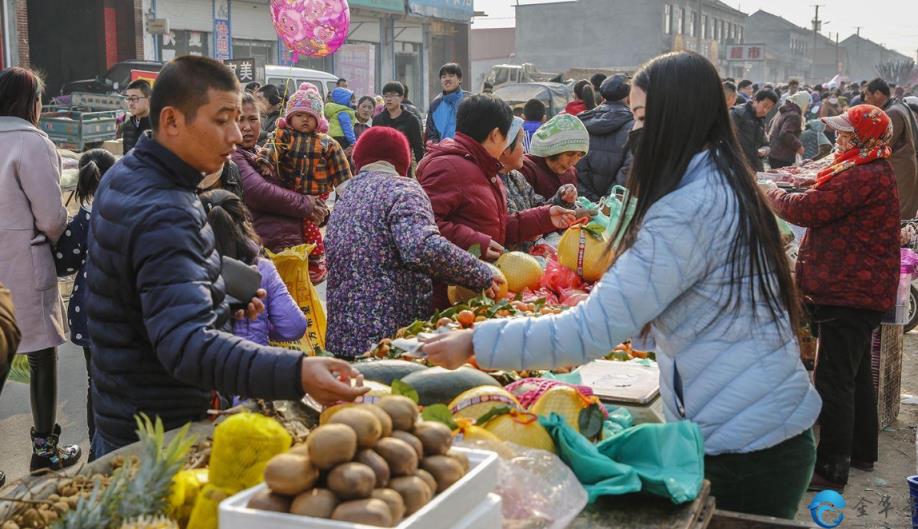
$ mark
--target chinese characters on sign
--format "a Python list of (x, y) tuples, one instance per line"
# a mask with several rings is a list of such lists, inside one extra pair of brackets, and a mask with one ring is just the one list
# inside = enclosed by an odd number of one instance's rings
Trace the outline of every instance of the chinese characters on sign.
[(764, 61), (765, 57), (765, 46), (762, 44), (747, 44), (745, 45), (730, 45), (726, 47), (726, 56), (729, 61), (747, 62), (760, 61)]
[(214, 4), (214, 18), (213, 22), (214, 34), (214, 58), (218, 60), (226, 60), (231, 58), (232, 51), (231, 44), (229, 12), (228, 2), (225, 0), (217, 0)]
[(234, 73), (239, 81), (243, 85), (256, 80), (256, 60), (253, 58), (245, 58), (243, 59), (227, 59), (223, 61)]

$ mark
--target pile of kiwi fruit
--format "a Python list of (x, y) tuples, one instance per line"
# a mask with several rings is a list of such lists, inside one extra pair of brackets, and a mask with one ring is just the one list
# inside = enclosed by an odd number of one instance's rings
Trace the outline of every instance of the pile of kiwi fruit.
[(293, 446), (288, 452), (275, 456), (266, 465), (264, 476), (268, 488), (254, 495), (247, 504), (248, 508), (386, 527), (394, 526), (418, 510), (465, 475), (470, 463), (464, 454), (451, 449), (452, 438), (450, 429), (440, 422), (419, 421), (417, 406), (411, 399), (401, 396), (387, 396), (372, 404), (362, 404), (340, 409), (323, 425), (310, 432), (304, 443)]

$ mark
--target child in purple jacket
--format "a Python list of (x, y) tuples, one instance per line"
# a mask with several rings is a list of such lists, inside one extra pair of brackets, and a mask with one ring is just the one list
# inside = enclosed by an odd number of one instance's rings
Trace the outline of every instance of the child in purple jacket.
[(261, 245), (252, 225), (250, 214), (238, 196), (222, 188), (202, 193), (200, 198), (207, 214), (208, 222), (214, 233), (215, 243), (218, 253), (257, 267), (262, 277), (261, 288), (267, 292), (267, 296), (263, 301), (266, 309), (254, 320), (233, 320), (233, 331), (235, 335), (263, 345), (268, 345), (269, 340), (278, 341), (297, 341), (305, 334), (308, 324), (305, 317), (286, 288), (273, 263), (261, 255)]

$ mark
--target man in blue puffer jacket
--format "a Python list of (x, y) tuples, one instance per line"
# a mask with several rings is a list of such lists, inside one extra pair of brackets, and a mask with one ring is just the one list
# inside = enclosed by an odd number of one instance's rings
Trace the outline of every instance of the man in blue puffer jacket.
[[(96, 194), (90, 228), (86, 310), (92, 347), (93, 404), (96, 430), (91, 447), (96, 458), (136, 440), (134, 415), (140, 413), (161, 417), (168, 430), (206, 417), (212, 388), (228, 394), (269, 399), (300, 399), (306, 391), (322, 403), (353, 399), (366, 390), (350, 387), (350, 376), (357, 374), (345, 363), (324, 358), (305, 358), (298, 352), (257, 345), (222, 330), (231, 316), (226, 303), (219, 256), (215, 251), (213, 232), (207, 225), (205, 212), (195, 192), (204, 175), (217, 171), (242, 139), (236, 120), (240, 112), (240, 89), (230, 69), (212, 59), (191, 56), (178, 58), (162, 68), (151, 98), (152, 135), (142, 136), (136, 148), (107, 173)], [(251, 317), (264, 306), (256, 298), (247, 308)]]

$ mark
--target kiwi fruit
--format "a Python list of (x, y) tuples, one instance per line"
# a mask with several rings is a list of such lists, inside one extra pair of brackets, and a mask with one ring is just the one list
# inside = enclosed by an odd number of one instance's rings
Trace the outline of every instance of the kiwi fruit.
[(364, 449), (357, 452), (353, 461), (369, 466), (374, 472), (376, 476), (376, 480), (375, 487), (382, 488), (386, 486), (390, 478), (390, 472), (388, 464), (380, 455), (371, 449)]
[(382, 435), (382, 427), (378, 420), (373, 413), (358, 407), (351, 407), (339, 411), (330, 418), (328, 424), (343, 424), (348, 426), (353, 429), (357, 436), (357, 443), (359, 448), (369, 448), (373, 447)]
[(291, 504), (291, 498), (286, 496), (275, 493), (267, 489), (263, 489), (252, 496), (247, 503), (248, 508), (266, 511), (279, 512), (288, 512)]
[(424, 456), (424, 448), (422, 442), (414, 435), (405, 431), (396, 430), (392, 432), (391, 437), (402, 440), (409, 444), (415, 451), (419, 459)]
[(380, 455), (388, 464), (390, 472), (390, 476), (410, 476), (414, 474), (418, 467), (418, 459), (417, 452), (406, 442), (392, 437), (388, 437), (380, 440), (373, 450)]
[(390, 481), (389, 487), (400, 494), (405, 504), (405, 516), (409, 516), (420, 509), (430, 501), (433, 497), (433, 492), (427, 484), (420, 478), (416, 476), (402, 476), (394, 479)]
[(326, 479), (328, 488), (343, 500), (361, 499), (369, 497), (376, 484), (376, 475), (372, 468), (367, 465), (360, 463), (351, 462), (339, 465), (330, 471)]
[(380, 399), (376, 404), (379, 407), (389, 415), (392, 421), (393, 430), (412, 431), (417, 420), (418, 416), (417, 405), (409, 398), (402, 396), (387, 396)]
[(436, 493), (442, 492), (462, 477), (464, 473), (461, 463), (455, 459), (444, 455), (438, 455), (425, 458), (422, 463), (422, 468), (428, 472), (433, 476), (437, 483)]
[(455, 450), (449, 450), (446, 455), (455, 459), (461, 464), (465, 473), (469, 472), (470, 464), (468, 457), (462, 452)]
[(290, 505), (289, 513), (304, 516), (309, 516), (319, 518), (329, 518), (337, 505), (340, 502), (333, 492), (327, 489), (321, 488), (313, 488), (302, 493), (296, 496)]
[(419, 468), (414, 475), (420, 478), (429, 486), (431, 491), (437, 491), (437, 482), (431, 474), (425, 470)]
[(331, 517), (332, 520), (344, 521), (353, 523), (387, 527), (392, 526), (392, 516), (389, 510), (387, 503), (382, 500), (374, 498), (369, 499), (355, 500), (342, 503), (336, 507)]
[(403, 519), (405, 512), (405, 505), (401, 495), (397, 492), (391, 489), (385, 488), (377, 488), (372, 491), (371, 497), (382, 500), (388, 505), (390, 512), (392, 525), (396, 525)]
[(444, 455), (449, 451), (452, 441), (452, 432), (445, 424), (433, 421), (423, 421), (416, 424), (414, 434), (422, 443), (424, 454), (428, 456), (435, 455)]
[(319, 472), (307, 456), (285, 453), (274, 456), (265, 466), (264, 477), (266, 483), (272, 492), (285, 495), (294, 496), (314, 486), (319, 476)]
[(382, 428), (382, 433), (381, 437), (386, 437), (390, 436), (393, 430), (392, 420), (388, 414), (381, 408), (372, 404), (360, 404), (358, 408), (372, 413), (377, 419), (379, 421)]
[(298, 443), (300, 444), (295, 444), (289, 449), (287, 453), (306, 456), (307, 457), (309, 456), (308, 447), (305, 443)]
[(351, 427), (343, 424), (326, 424), (315, 429), (307, 436), (306, 441), (310, 459), (315, 466), (323, 470), (327, 470), (341, 463), (352, 461), (357, 449), (357, 435)]

